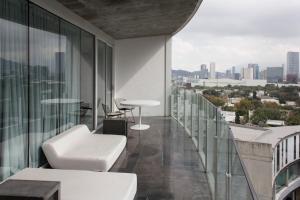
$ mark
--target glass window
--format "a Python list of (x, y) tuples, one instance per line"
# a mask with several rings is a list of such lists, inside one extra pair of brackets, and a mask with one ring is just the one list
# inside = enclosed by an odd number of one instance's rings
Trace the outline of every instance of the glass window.
[(108, 46), (106, 46), (106, 104), (110, 109), (111, 111), (112, 107), (112, 94), (113, 90), (112, 77), (112, 52), (112, 47)]
[(81, 57), (80, 80), (80, 114), (79, 112), (80, 118), (80, 122), (81, 124), (85, 124), (89, 127), (90, 131), (94, 129), (94, 88), (94, 52), (94, 36), (84, 31), (81, 31)]
[(59, 50), (59, 18), (35, 5), (30, 4), (29, 24), (30, 26), (29, 32), (30, 40), (30, 82), (29, 80), (30, 85), (29, 96), (30, 104), (29, 108), (30, 116), (30, 123), (29, 127), (30, 137), (30, 167), (37, 167), (47, 162), (41, 149), (41, 145), (44, 141), (57, 134), (59, 109), (59, 61), (57, 57)]
[(0, 138), (1, 142), (0, 149), (1, 154), (0, 159), (0, 179), (2, 180), (22, 169), (28, 165), (28, 5), (26, 0), (1, 0), (0, 3), (0, 86), (1, 90), (0, 95)]
[(97, 42), (97, 50), (98, 48), (97, 56), (97, 60), (98, 64), (97, 69), (97, 126), (99, 129), (102, 125), (104, 117), (105, 116), (104, 113), (102, 106), (102, 104), (105, 104), (105, 95), (106, 97), (105, 90), (105, 78), (106, 58), (106, 52), (105, 54), (106, 45), (105, 43), (99, 40)]
[(60, 52), (57, 52), (56, 56), (60, 61), (61, 68), (60, 73), (60, 132), (80, 123), (80, 57), (80, 34), (81, 30), (77, 27), (61, 19), (60, 28), (61, 34), (60, 41), (61, 43), (60, 48)]

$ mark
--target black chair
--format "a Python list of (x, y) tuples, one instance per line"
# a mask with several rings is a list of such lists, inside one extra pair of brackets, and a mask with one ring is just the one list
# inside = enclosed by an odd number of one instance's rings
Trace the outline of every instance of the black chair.
[(131, 106), (124, 106), (119, 103), (126, 100), (127, 99), (121, 98), (116, 98), (114, 101), (116, 106), (119, 111), (124, 113), (124, 117), (126, 118), (126, 114), (127, 112), (131, 112), (132, 117), (132, 121), (129, 122), (135, 123), (135, 119), (133, 113), (133, 109), (135, 109), (135, 107)]
[(107, 105), (103, 104), (102, 103), (103, 110), (105, 114), (105, 118), (110, 118), (119, 117), (123, 115), (125, 114), (121, 112), (110, 112), (110, 109)]

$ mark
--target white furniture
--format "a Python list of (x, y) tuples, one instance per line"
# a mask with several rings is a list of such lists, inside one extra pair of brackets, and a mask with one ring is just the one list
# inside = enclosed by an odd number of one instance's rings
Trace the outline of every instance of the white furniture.
[(135, 174), (123, 173), (100, 172), (96, 172), (75, 170), (68, 170), (33, 168), (28, 168), (21, 171), (9, 178), (9, 179), (26, 180), (53, 181), (59, 181), (61, 184), (61, 200), (133, 200), (135, 196), (137, 189), (137, 178)]
[(50, 139), (43, 143), (42, 148), (51, 167), (57, 169), (73, 169), (80, 170), (103, 171), (108, 171), (119, 157), (126, 145), (127, 139), (125, 136), (118, 135), (114, 135), (92, 134), (89, 130), (86, 125), (77, 125), (66, 131)]
[(160, 105), (160, 103), (159, 101), (151, 100), (124, 100), (126, 101), (121, 101), (120, 104), (126, 106), (132, 106), (139, 107), (139, 124), (137, 124), (133, 126), (131, 126), (131, 129), (136, 130), (145, 130), (150, 128), (150, 126), (145, 124), (142, 124), (141, 117), (141, 107), (151, 107)]

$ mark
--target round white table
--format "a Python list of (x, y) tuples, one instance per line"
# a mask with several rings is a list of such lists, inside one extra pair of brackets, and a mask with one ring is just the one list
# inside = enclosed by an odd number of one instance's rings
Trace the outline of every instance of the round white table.
[(121, 101), (120, 104), (126, 106), (130, 106), (139, 107), (139, 124), (137, 124), (133, 126), (131, 126), (131, 129), (136, 130), (145, 130), (150, 128), (150, 126), (146, 124), (142, 124), (141, 115), (141, 107), (148, 107), (159, 106), (160, 104), (160, 102), (159, 101), (151, 100), (124, 100), (126, 101)]

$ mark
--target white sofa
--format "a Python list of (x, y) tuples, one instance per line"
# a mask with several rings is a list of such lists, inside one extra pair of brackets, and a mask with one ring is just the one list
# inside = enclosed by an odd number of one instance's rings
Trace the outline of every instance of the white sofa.
[(9, 179), (26, 180), (54, 181), (59, 181), (61, 184), (61, 200), (133, 200), (135, 196), (137, 189), (137, 178), (135, 174), (123, 173), (101, 172), (84, 171), (76, 170), (69, 170), (33, 168), (28, 168), (21, 171), (9, 178)]
[(51, 167), (57, 169), (70, 169), (79, 170), (102, 171), (108, 171), (119, 157), (126, 145), (127, 140), (126, 136), (114, 135), (92, 134), (86, 125), (77, 125), (66, 131), (50, 139), (43, 143), (42, 148)]

